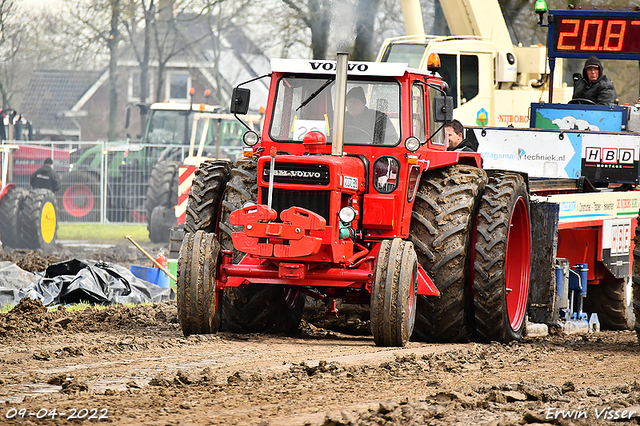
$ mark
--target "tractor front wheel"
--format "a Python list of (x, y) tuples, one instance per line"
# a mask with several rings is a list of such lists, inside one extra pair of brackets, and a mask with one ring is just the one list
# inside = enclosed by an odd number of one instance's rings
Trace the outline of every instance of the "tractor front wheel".
[(412, 243), (405, 241), (397, 239), (383, 241), (377, 256), (372, 288), (370, 309), (371, 327), (376, 345), (381, 346), (404, 346), (411, 336), (415, 323), (418, 273), (417, 268), (417, 257)]
[(195, 233), (187, 233), (183, 241), (177, 267), (177, 299), (178, 315), (184, 335), (216, 333), (221, 323), (220, 301), (221, 291), (216, 289), (216, 270), (219, 257), (220, 247), (215, 234), (199, 231)]
[(474, 301), (476, 330), (479, 341), (496, 341), (504, 342), (521, 339), (524, 328), (528, 297), (531, 249), (530, 244), (529, 201), (527, 189), (524, 180), (521, 175), (510, 173), (496, 173), (490, 177), (482, 197), (477, 221), (474, 266)]
[(470, 256), (473, 226), (473, 220), (487, 177), (484, 171), (475, 167), (463, 165), (456, 165), (451, 167), (429, 171), (424, 174), (416, 194), (412, 216), (410, 232), (410, 238), (414, 245), (420, 264), (430, 276), (441, 293), (440, 297), (419, 295), (413, 339), (431, 342), (468, 342), (473, 331), (470, 273)]

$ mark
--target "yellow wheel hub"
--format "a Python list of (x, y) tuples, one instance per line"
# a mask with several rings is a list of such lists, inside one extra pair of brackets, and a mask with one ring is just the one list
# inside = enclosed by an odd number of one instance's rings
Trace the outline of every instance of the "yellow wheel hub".
[(51, 202), (46, 202), (42, 209), (41, 220), (40, 227), (41, 225), (41, 233), (44, 243), (50, 244), (54, 238), (56, 230), (56, 213), (55, 208)]

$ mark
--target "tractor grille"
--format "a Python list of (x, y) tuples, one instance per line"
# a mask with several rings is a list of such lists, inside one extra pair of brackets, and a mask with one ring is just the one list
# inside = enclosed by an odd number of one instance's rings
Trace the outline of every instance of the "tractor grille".
[[(278, 212), (278, 216), (281, 212), (293, 206), (301, 207), (314, 212), (322, 216), (329, 224), (330, 202), (330, 191), (310, 191), (306, 190), (300, 191), (280, 189), (273, 188), (273, 196), (272, 207)], [(268, 199), (268, 188), (262, 188), (262, 203), (267, 205)]]

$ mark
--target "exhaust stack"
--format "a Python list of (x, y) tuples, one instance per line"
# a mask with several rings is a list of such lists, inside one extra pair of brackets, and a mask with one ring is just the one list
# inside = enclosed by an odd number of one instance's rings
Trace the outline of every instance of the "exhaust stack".
[(344, 129), (346, 102), (347, 73), (348, 67), (348, 61), (349, 53), (337, 53), (336, 76), (336, 95), (333, 122), (333, 128), (334, 132), (332, 142), (332, 155), (337, 156), (343, 156), (344, 133)]

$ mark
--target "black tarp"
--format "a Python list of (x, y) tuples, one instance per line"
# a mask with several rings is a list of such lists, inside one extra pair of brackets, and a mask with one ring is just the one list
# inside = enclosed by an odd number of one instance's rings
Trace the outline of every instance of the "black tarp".
[(43, 276), (32, 282), (25, 288), (18, 291), (18, 299), (8, 303), (13, 304), (18, 303), (23, 296), (41, 300), (45, 306), (63, 305), (84, 302), (92, 304), (111, 304), (155, 302), (169, 301), (175, 298), (175, 292), (170, 287), (160, 287), (136, 277), (127, 269), (121, 266), (90, 260), (73, 259), (49, 265)]

